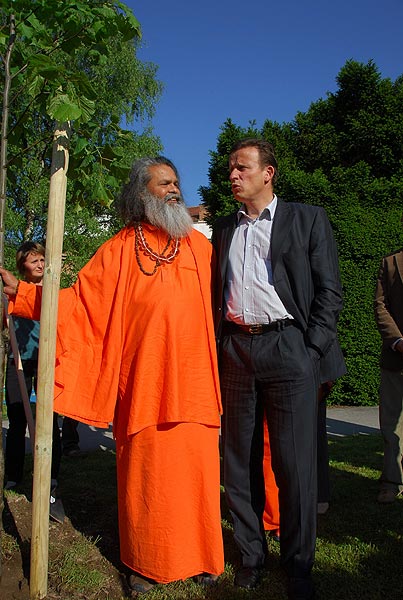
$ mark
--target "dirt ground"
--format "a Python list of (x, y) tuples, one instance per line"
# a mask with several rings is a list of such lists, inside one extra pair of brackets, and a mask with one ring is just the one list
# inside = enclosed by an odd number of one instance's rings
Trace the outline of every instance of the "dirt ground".
[[(61, 494), (66, 515), (63, 524), (49, 519), (49, 553), (48, 592), (46, 598), (52, 600), (93, 600), (97, 599), (121, 600), (132, 597), (127, 587), (125, 568), (119, 559), (115, 480), (115, 467), (113, 454), (103, 455), (102, 461), (97, 453), (82, 460), (81, 465), (66, 462), (61, 468)], [(32, 517), (32, 508), (29, 475), (26, 488), (19, 493), (5, 492), (3, 519), (2, 562), (2, 574), (0, 586), (0, 600), (29, 600), (30, 545)], [(66, 550), (81, 542), (85, 543), (86, 539), (96, 540), (96, 544), (90, 544), (90, 555), (85, 558), (86, 569), (99, 571), (103, 575), (101, 585), (95, 585), (82, 592), (71, 589), (68, 581), (63, 580), (60, 567), (61, 563), (66, 560)]]
[[(126, 597), (131, 597), (125, 582), (125, 574), (119, 571), (120, 565), (115, 565), (107, 560), (97, 547), (93, 546), (87, 565), (91, 563), (91, 569), (97, 569), (105, 578), (101, 589), (97, 588), (94, 592), (94, 597), (90, 592), (78, 593), (67, 592), (59, 575), (56, 571), (52, 574), (52, 568), (64, 554), (66, 548), (71, 547), (82, 539), (82, 534), (73, 527), (71, 520), (67, 517), (62, 524), (50, 521), (49, 530), (49, 558), (48, 591), (46, 598), (53, 599), (74, 600), (72, 599), (109, 598), (119, 600)], [(32, 515), (31, 504), (24, 495), (14, 495), (6, 497), (3, 519), (5, 533), (10, 535), (17, 541), (17, 545), (3, 556), (2, 567), (2, 577), (0, 585), (0, 599), (5, 600), (29, 600), (29, 582), (31, 523)]]

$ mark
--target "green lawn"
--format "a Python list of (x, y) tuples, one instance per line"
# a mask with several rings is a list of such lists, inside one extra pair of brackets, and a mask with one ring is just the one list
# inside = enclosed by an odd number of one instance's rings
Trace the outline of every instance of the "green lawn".
[[(317, 551), (314, 575), (319, 599), (324, 600), (401, 600), (403, 596), (403, 500), (399, 499), (392, 505), (381, 506), (377, 504), (378, 479), (382, 460), (382, 444), (380, 435), (342, 437), (330, 439), (332, 498), (331, 506), (327, 514), (319, 517)], [(118, 571), (125, 571), (119, 561), (118, 550), (114, 453), (98, 451), (81, 460), (67, 460), (63, 462), (61, 474), (61, 490), (66, 511), (75, 529), (86, 539), (91, 539), (104, 559)], [(279, 544), (269, 538), (269, 556), (267, 574), (258, 589), (248, 592), (236, 589), (231, 585), (237, 560), (237, 553), (232, 537), (232, 527), (223, 498), (223, 530), (226, 559), (226, 569), (216, 588), (209, 590), (202, 589), (191, 581), (179, 582), (157, 588), (147, 595), (147, 600), (189, 600), (207, 598), (214, 600), (285, 600), (284, 576), (279, 566)], [(50, 586), (54, 589), (65, 589), (68, 598), (98, 598), (96, 591), (100, 584), (92, 562), (86, 574), (85, 559), (78, 561), (77, 554), (88, 551), (84, 542), (69, 547), (50, 569)], [(121, 600), (127, 596), (119, 595), (108, 600)], [(102, 564), (97, 568), (102, 573)]]

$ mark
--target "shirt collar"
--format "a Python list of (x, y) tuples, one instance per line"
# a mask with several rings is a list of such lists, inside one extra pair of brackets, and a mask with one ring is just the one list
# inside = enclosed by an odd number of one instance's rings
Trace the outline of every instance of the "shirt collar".
[[(272, 200), (263, 210), (259, 216), (256, 220), (263, 220), (265, 219), (271, 221), (275, 218), (274, 217), (277, 205), (277, 197), (278, 196), (274, 195)], [(254, 221), (256, 219), (253, 219), (247, 214), (246, 209), (243, 203), (237, 213), (237, 222), (239, 223), (241, 219), (245, 218), (250, 221)]]

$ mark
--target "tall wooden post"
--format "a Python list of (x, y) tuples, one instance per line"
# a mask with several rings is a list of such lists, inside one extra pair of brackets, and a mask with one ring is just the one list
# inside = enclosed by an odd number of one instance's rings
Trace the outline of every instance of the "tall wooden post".
[(50, 479), (51, 475), (54, 379), (58, 302), (64, 229), (64, 222), (70, 135), (70, 124), (64, 123), (57, 127), (54, 136), (50, 185), (45, 260), (40, 327), (35, 447), (33, 490), (33, 505), (31, 547), (30, 596), (31, 600), (39, 600), (47, 596), (49, 540)]

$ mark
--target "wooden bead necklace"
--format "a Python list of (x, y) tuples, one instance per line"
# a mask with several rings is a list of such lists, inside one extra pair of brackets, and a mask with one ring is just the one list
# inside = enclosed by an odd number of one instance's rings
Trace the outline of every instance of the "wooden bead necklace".
[[(145, 238), (141, 223), (139, 222), (134, 222), (135, 242), (135, 254), (138, 265), (142, 273), (148, 276), (153, 276), (162, 264), (168, 264), (172, 263), (179, 252), (180, 248), (180, 239), (168, 236), (168, 240), (166, 245), (160, 254), (155, 251), (150, 247)], [(152, 271), (146, 271), (141, 262), (140, 255), (140, 250), (153, 261), (156, 262)], [(166, 256), (165, 253), (171, 248), (170, 252)]]

